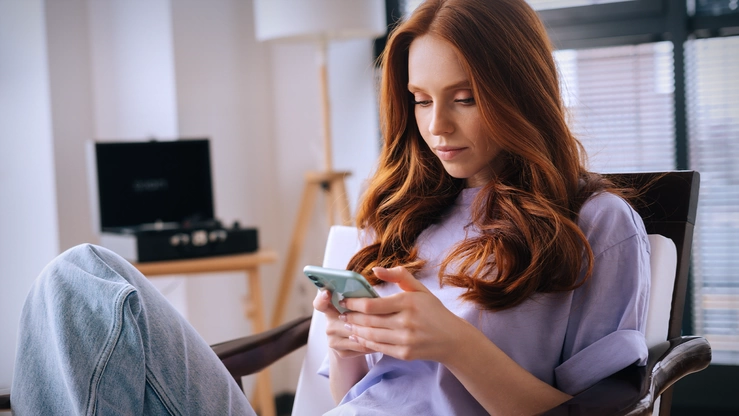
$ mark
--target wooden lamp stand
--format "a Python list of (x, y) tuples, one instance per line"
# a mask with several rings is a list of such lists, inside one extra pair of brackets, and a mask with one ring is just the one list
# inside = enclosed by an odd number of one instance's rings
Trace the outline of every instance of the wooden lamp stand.
[[(351, 216), (345, 184), (345, 178), (351, 174), (345, 171), (333, 171), (332, 163), (330, 117), (330, 108), (326, 59), (327, 51), (326, 39), (321, 39), (319, 47), (319, 68), (322, 105), (324, 157), (325, 170), (321, 172), (312, 171), (305, 174), (305, 181), (296, 223), (292, 235), (285, 264), (281, 278), (277, 301), (272, 316), (271, 327), (275, 327), (283, 323), (285, 313), (295, 275), (297, 262), (302, 251), (307, 229), (312, 216), (317, 194), (322, 190), (326, 195), (326, 206), (329, 225), (336, 224), (337, 214), (340, 218), (340, 224), (351, 225)], [(337, 210), (333, 205), (338, 204)]]

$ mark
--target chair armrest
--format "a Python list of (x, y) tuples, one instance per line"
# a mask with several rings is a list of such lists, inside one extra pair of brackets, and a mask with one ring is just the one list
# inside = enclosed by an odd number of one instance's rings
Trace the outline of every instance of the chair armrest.
[(0, 410), (9, 410), (11, 409), (10, 404), (10, 390), (8, 389), (0, 389)]
[(291, 321), (273, 329), (257, 334), (210, 346), (213, 350), (234, 377), (246, 376), (258, 372), (307, 343), (308, 335), (310, 326), (311, 316), (305, 316)]
[(650, 364), (652, 377), (651, 384), (654, 388), (655, 398), (661, 394), (684, 376), (703, 370), (710, 364), (712, 357), (711, 346), (705, 338), (697, 336), (683, 336), (669, 340), (650, 349), (650, 360), (662, 350), (661, 357)]
[(576, 395), (570, 400), (544, 414), (549, 416), (563, 415), (650, 415), (656, 398), (677, 381), (687, 375), (701, 370), (707, 367), (711, 360), (711, 347), (705, 338), (694, 336), (682, 336), (663, 342), (651, 348), (646, 366), (630, 366), (614, 374)]

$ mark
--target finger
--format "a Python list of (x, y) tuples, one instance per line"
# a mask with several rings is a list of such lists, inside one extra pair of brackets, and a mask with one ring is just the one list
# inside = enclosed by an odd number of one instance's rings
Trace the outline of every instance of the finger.
[[(397, 313), (381, 314), (357, 313), (347, 313), (343, 315), (343, 320), (350, 325), (357, 325), (366, 327), (391, 329), (399, 327), (399, 323), (395, 321), (399, 315)], [(370, 309), (378, 309), (376, 306)]]
[(357, 325), (352, 325), (350, 338), (352, 335), (359, 340), (363, 340), (370, 341), (381, 344), (398, 345), (405, 345), (409, 343), (410, 339), (407, 331), (384, 328), (372, 327), (365, 327)]
[(359, 343), (353, 339), (346, 338), (339, 340), (329, 340), (329, 347), (337, 353), (340, 357), (344, 358), (356, 356), (362, 354), (368, 354), (377, 352)]
[(327, 325), (326, 332), (328, 340), (328, 346), (336, 351), (345, 350), (364, 353), (374, 352), (356, 343), (356, 341), (350, 338), (352, 336), (351, 325), (349, 325), (344, 322), (337, 319), (333, 322), (329, 322)]
[(364, 314), (379, 315), (384, 315), (396, 313), (402, 310), (403, 304), (403, 294), (406, 292), (401, 292), (401, 293), (382, 298), (346, 298), (339, 304), (352, 311), (359, 312)]
[(349, 310), (366, 314), (377, 315), (385, 315), (394, 314), (413, 307), (419, 294), (418, 292), (400, 292), (389, 296), (380, 298), (345, 298), (340, 304)]
[(313, 304), (313, 308), (327, 316), (325, 317), (336, 319), (340, 313), (336, 309), (331, 302), (331, 292), (327, 290), (319, 290), (319, 292), (314, 300)]
[(330, 297), (328, 295), (326, 290), (318, 290), (313, 302), (313, 307), (318, 310), (320, 310), (325, 307), (325, 306), (327, 302)]
[(396, 283), (403, 291), (410, 292), (420, 291), (421, 292), (430, 292), (424, 285), (402, 266), (387, 269), (382, 267), (375, 267), (372, 269), (376, 277), (387, 282)]
[(402, 360), (410, 360), (415, 358), (411, 355), (413, 351), (407, 346), (403, 345), (387, 344), (366, 339), (355, 335), (353, 338), (355, 343), (370, 351), (377, 352)]
[(346, 338), (351, 334), (350, 329), (350, 325), (343, 321), (337, 318), (328, 317), (326, 324), (325, 332), (329, 336), (343, 337)]

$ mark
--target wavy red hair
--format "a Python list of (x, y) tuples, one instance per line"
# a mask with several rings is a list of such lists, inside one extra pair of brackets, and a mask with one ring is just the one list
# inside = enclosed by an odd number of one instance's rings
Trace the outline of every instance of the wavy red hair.
[(452, 178), (422, 139), (416, 124), (411, 96), (407, 89), (409, 45), (419, 36), (429, 34), (449, 42), (456, 50), (471, 82), (473, 94), (490, 139), (503, 150), (505, 165), (499, 175), (479, 192), (472, 206), (473, 221), (481, 236), (460, 242), (442, 264), (439, 275), (442, 283), (467, 288), (463, 298), (491, 310), (505, 309), (521, 303), (535, 292), (551, 292), (572, 290), (583, 282), (579, 277), (581, 268), (586, 267), (586, 277), (591, 274), (593, 255), (585, 237), (577, 225), (577, 214), (582, 204), (593, 192), (612, 187), (608, 181), (586, 170), (582, 146), (568, 128), (550, 41), (538, 16), (524, 0), (427, 0), (391, 33), (381, 60), (380, 118), (383, 144), (378, 167), (358, 207), (357, 227), (370, 230), (375, 239), (352, 258), (348, 267), (365, 275), (374, 284), (381, 283), (370, 270), (376, 266), (391, 267), (402, 265), (414, 273), (425, 264), (418, 258), (415, 242), (422, 231), (439, 220), (464, 187), (464, 180)]

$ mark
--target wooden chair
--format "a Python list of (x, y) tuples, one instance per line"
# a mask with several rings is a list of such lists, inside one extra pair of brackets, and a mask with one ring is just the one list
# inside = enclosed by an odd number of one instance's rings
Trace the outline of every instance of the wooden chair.
[[(636, 205), (636, 209), (643, 218), (652, 243), (653, 270), (666, 270), (668, 286), (672, 286), (672, 295), (667, 297), (669, 321), (661, 324), (666, 335), (657, 335), (662, 341), (650, 346), (647, 367), (631, 366), (599, 382), (562, 405), (546, 413), (548, 415), (647, 415), (652, 413), (656, 401), (661, 401), (659, 415), (669, 415), (671, 400), (671, 386), (682, 377), (707, 367), (711, 359), (710, 345), (703, 337), (681, 336), (681, 326), (686, 294), (692, 240), (698, 200), (699, 174), (690, 170), (662, 173), (612, 174), (613, 179), (636, 188), (647, 187), (643, 196)], [(311, 331), (311, 316), (299, 318), (266, 332), (212, 346), (214, 350), (235, 378), (255, 373), (308, 342), (309, 332), (314, 332), (312, 338), (325, 338), (317, 326)], [(304, 377), (314, 377), (307, 361), (321, 355), (311, 351), (312, 339), (299, 381), (293, 415), (306, 411), (303, 404), (318, 399), (313, 397), (301, 403), (301, 394), (315, 383), (305, 381)], [(10, 408), (9, 396), (0, 396), (0, 409)], [(650, 301), (650, 318), (653, 311)]]

